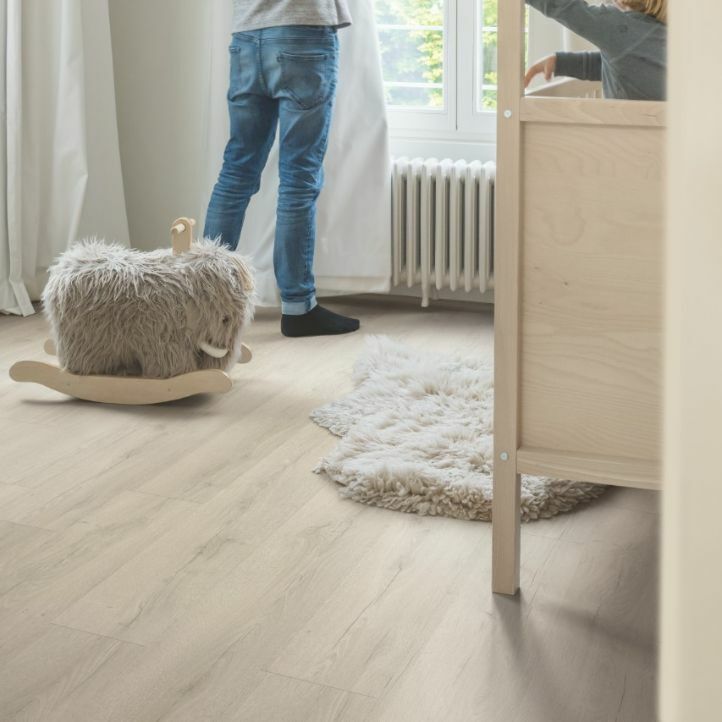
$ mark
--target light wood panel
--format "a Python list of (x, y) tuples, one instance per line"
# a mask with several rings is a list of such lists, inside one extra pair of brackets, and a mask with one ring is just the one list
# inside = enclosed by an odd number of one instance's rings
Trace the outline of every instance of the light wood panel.
[(518, 465), (520, 473), (558, 478), (572, 479), (609, 485), (626, 486), (643, 489), (658, 489), (661, 483), (662, 475), (661, 466), (658, 462), (620, 457), (581, 455), (565, 452), (559, 452), (522, 447), (517, 453)]
[(526, 91), (526, 97), (580, 98), (602, 98), (602, 84), (598, 81), (586, 81), (570, 78), (565, 78), (559, 79), (555, 79), (538, 87), (530, 89)]
[[(0, 318), (0, 638), (0, 688), (0, 718), (5, 722), (115, 722), (277, 720), (464, 722), (475, 719), (578, 722), (593, 708), (601, 719), (654, 721), (655, 623), (657, 507), (653, 494), (613, 489), (593, 505), (576, 513), (524, 526), (520, 574), (525, 593), (510, 600), (491, 595), (491, 525), (417, 516), (363, 506), (340, 498), (334, 486), (310, 470), (337, 441), (308, 420), (309, 410), (350, 390), (352, 364), (363, 346), (363, 334), (325, 339), (284, 339), (275, 315), (262, 311), (250, 332), (255, 362), (238, 370), (229, 394), (153, 407), (104, 406), (63, 399), (47, 389), (11, 383), (6, 371), (15, 359), (40, 349), (46, 330), (41, 318)], [(490, 311), (467, 305), (419, 310), (416, 304), (372, 300), (334, 307), (361, 317), (364, 333), (385, 333), (421, 348), (437, 348), (490, 359), (493, 339)]]
[(659, 459), (661, 409), (662, 253), (664, 220), (661, 210), (663, 195), (663, 131), (634, 128), (525, 124), (524, 134), (522, 290), (521, 445), (584, 455), (602, 455), (652, 461)]
[[(666, 126), (666, 104), (662, 102), (650, 102), (619, 100), (605, 100), (601, 103), (598, 98), (576, 97), (535, 97), (533, 94), (521, 100), (521, 122), (527, 122), (624, 127), (623, 126), (661, 128)], [(576, 85), (568, 89), (584, 93), (584, 86)]]
[(521, 128), (519, 119), (524, 57), (524, 48), (521, 32), (514, 31), (524, 23), (524, 4), (519, 2), (505, 2), (499, 6), (499, 66), (501, 70), (498, 100), (497, 167), (495, 202), (495, 333), (495, 376), (494, 437), (493, 560), (492, 585), (495, 592), (514, 595), (520, 586), (520, 479), (517, 469), (516, 454), (519, 444), (519, 358), (520, 248), (518, 241), (521, 230), (519, 177), (521, 172)]

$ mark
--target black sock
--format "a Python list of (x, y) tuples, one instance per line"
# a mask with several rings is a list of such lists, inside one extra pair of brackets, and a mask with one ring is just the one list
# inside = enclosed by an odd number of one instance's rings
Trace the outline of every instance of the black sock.
[(283, 335), (290, 337), (295, 337), (344, 334), (359, 330), (360, 322), (356, 319), (343, 316), (317, 305), (310, 311), (302, 315), (282, 315), (281, 328)]

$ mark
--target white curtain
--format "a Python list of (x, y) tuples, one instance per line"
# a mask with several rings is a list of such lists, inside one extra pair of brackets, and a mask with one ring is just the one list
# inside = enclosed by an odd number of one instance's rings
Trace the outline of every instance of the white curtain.
[(128, 244), (128, 229), (122, 183), (115, 107), (109, 18), (107, 0), (0, 0), (0, 227), (0, 312), (28, 315), (34, 312), (31, 302), (40, 296), (50, 262), (72, 242), (88, 234)]
[[(349, 0), (354, 22), (352, 26), (339, 31), (340, 57), (338, 92), (325, 167), (325, 186), (319, 201), (315, 271), (319, 294), (385, 292), (389, 291), (391, 268), (390, 220), (390, 161), (386, 115), (378, 44), (372, 0)], [(209, 162), (204, 209), (220, 168), (224, 146), (228, 138), (228, 121), (225, 96), (227, 92), (232, 3), (228, 0), (211, 0), (212, 34), (207, 128), (209, 152)], [(278, 148), (273, 148), (262, 181), (261, 190), (249, 207), (238, 251), (251, 258), (256, 270), (261, 305), (279, 304), (273, 271), (272, 255), (278, 180)]]

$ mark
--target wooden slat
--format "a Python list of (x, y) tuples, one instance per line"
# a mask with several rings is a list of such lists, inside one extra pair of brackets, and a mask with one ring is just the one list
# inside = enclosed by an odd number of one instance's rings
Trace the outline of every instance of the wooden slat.
[(551, 450), (522, 447), (517, 453), (517, 465), (520, 473), (558, 478), (574, 481), (583, 481), (602, 484), (654, 490), (660, 489), (662, 476), (661, 465), (654, 461), (604, 456), (588, 456)]
[(558, 79), (528, 91), (526, 97), (544, 97), (567, 98), (602, 98), (602, 86), (601, 82), (595, 81), (585, 81), (572, 78)]
[(526, 123), (530, 122), (584, 125), (623, 126), (662, 128), (666, 127), (666, 104), (662, 102), (651, 102), (616, 100), (603, 100), (588, 98), (526, 97), (521, 101), (521, 120)]
[(503, 2), (499, 8), (499, 63), (498, 162), (496, 187), (495, 292), (495, 380), (494, 443), (495, 463), (494, 476), (492, 589), (496, 593), (513, 594), (519, 589), (520, 537), (520, 479), (516, 469), (516, 451), (519, 445), (519, 370), (520, 208), (521, 144), (520, 103), (523, 94), (524, 50), (522, 35), (524, 24), (524, 4), (520, 2)]

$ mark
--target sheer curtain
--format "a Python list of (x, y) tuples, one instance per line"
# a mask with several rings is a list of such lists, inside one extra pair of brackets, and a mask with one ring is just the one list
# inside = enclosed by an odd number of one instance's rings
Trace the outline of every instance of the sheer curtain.
[(32, 301), (41, 293), (48, 266), (58, 254), (83, 235), (93, 235), (128, 244), (128, 231), (120, 166), (107, 0), (0, 0), (0, 291), (0, 312), (28, 315), (33, 313)]
[[(325, 185), (319, 203), (315, 270), (319, 294), (389, 291), (391, 268), (390, 222), (390, 158), (380, 59), (372, 0), (349, 0), (354, 22), (351, 27), (338, 31), (341, 49), (338, 92), (325, 167)], [(228, 122), (225, 97), (228, 84), (228, 52), (231, 24), (231, 0), (210, 0), (212, 38), (210, 56), (207, 131), (209, 151), (204, 209), (219, 170), (228, 133)], [(274, 147), (263, 177), (261, 189), (249, 207), (239, 248), (240, 252), (250, 257), (256, 269), (260, 300), (263, 305), (276, 305), (278, 301), (272, 263), (272, 254), (278, 179), (278, 151)]]

